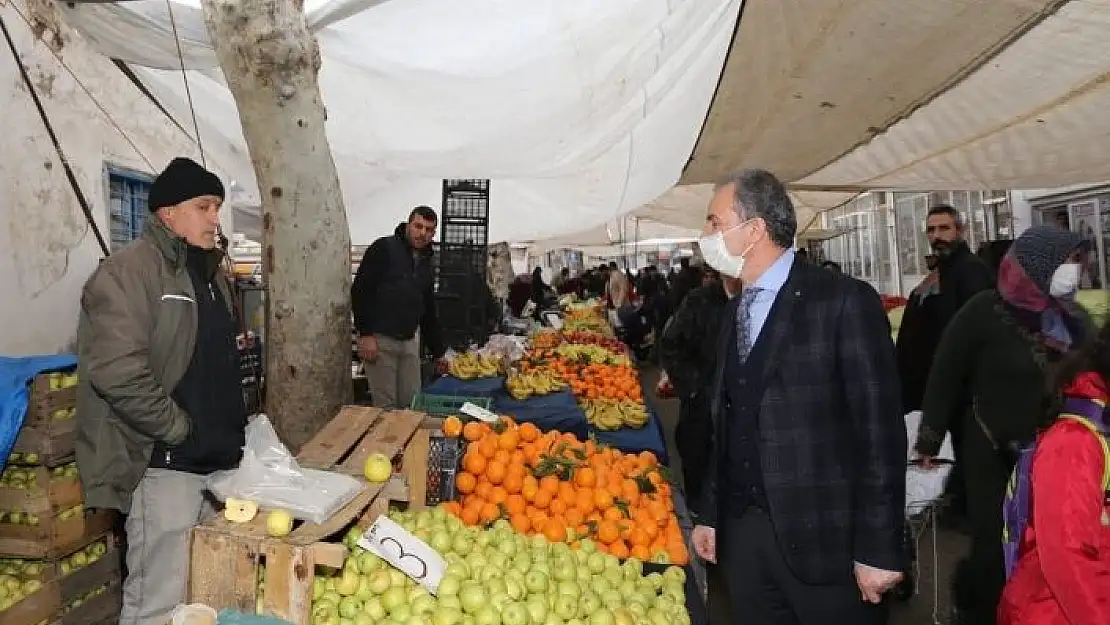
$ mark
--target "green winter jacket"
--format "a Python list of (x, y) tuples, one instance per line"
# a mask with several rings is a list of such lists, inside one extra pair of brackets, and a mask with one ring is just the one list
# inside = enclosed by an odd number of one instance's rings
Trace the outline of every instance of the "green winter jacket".
[[(147, 221), (141, 237), (104, 260), (85, 285), (82, 295), (78, 329), (79, 375), (76, 422), (76, 454), (86, 507), (129, 511), (132, 494), (145, 473), (156, 440), (172, 446), (181, 443), (190, 431), (190, 418), (170, 396), (187, 370), (194, 350), (198, 325), (194, 286), (186, 268), (187, 243), (170, 232), (153, 214)], [(225, 273), (217, 282), (229, 307), (233, 300)], [(218, 266), (223, 253), (213, 249), (211, 262)]]

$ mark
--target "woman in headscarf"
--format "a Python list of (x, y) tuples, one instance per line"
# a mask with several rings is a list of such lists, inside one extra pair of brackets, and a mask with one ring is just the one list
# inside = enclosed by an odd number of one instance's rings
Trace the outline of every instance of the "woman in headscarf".
[(981, 292), (968, 301), (945, 330), (932, 365), (922, 403), (923, 417), (915, 450), (927, 467), (936, 455), (947, 431), (961, 427), (963, 438), (962, 458), (972, 542), (970, 556), (957, 567), (953, 598), (959, 623), (994, 624), (998, 602), (1005, 579), (1002, 546), (1002, 501), (1014, 461), (1014, 449), (1032, 440), (1040, 420), (1051, 402), (1047, 383), (1056, 364), (1092, 334), (1089, 318), (1074, 301), (1080, 278), (1081, 235), (1053, 226), (1037, 226), (1026, 231), (1014, 243), (1000, 264), (996, 290)]
[(1007, 565), (1013, 567), (1003, 593), (998, 615), (999, 625), (1084, 625), (1110, 622), (1110, 510), (1110, 498), (1106, 482), (1110, 452), (1107, 408), (1110, 396), (1110, 324), (1104, 324), (1097, 338), (1074, 357), (1065, 362), (1057, 373), (1060, 395), (1052, 410), (1045, 413), (1031, 457), (1022, 463), (1022, 481), (1012, 491), (1009, 520), (1011, 555)]

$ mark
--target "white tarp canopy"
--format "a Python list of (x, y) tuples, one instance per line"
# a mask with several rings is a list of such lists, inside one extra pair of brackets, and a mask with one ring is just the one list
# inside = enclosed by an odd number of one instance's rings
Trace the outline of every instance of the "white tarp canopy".
[[(329, 130), (357, 244), (382, 233), (416, 203), (438, 204), (441, 177), (494, 178), (491, 238), (530, 241), (546, 238), (573, 239), (629, 212), (641, 219), (699, 230), (711, 180), (733, 168), (763, 166), (792, 182), (803, 228), (818, 210), (834, 207), (867, 189), (1002, 189), (1045, 188), (1110, 180), (1110, 47), (1110, 0), (944, 0), (907, 6), (900, 0), (722, 0), (538, 0), (524, 5), (501, 0), (307, 0), (308, 21), (319, 37), (324, 60), (321, 78), (329, 113)], [(141, 0), (117, 5), (78, 5), (67, 10), (68, 19), (107, 54), (156, 69), (138, 69), (143, 80), (186, 127), (191, 127), (164, 0)], [(255, 185), (232, 100), (223, 86), (194, 0), (173, 2), (207, 150), (248, 189)], [(681, 173), (682, 186), (665, 194)]]
[[(391, 230), (415, 204), (439, 205), (442, 178), (491, 178), (490, 241), (529, 240), (564, 235), (605, 222), (651, 201), (676, 183), (695, 144), (719, 78), (740, 7), (740, 0), (537, 0), (524, 4), (511, 0), (324, 0), (306, 3), (307, 19), (318, 39), (323, 59), (320, 82), (328, 113), (328, 132), (348, 211), (353, 243), (362, 245)], [(102, 52), (133, 65), (141, 80), (185, 128), (193, 128), (174, 36), (175, 23), (203, 141), (213, 160), (243, 188), (257, 190), (234, 102), (219, 72), (197, 0), (138, 0), (116, 4), (66, 4), (65, 18)]]

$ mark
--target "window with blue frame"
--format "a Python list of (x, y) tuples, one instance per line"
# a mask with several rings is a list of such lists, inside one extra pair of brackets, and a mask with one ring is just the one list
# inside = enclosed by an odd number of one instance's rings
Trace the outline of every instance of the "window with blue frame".
[(144, 221), (149, 214), (148, 207), (148, 194), (152, 179), (141, 174), (113, 169), (108, 169), (109, 185), (109, 204), (111, 231), (111, 247), (114, 252), (141, 235)]

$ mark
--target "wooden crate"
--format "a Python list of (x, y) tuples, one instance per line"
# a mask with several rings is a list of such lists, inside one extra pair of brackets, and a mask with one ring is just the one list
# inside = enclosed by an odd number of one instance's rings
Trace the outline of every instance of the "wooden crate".
[(94, 512), (86, 511), (84, 515), (62, 520), (57, 516), (47, 516), (41, 519), (38, 526), (28, 526), (0, 523), (0, 557), (39, 559), (52, 559), (71, 553), (112, 530), (114, 519), (112, 511), (101, 510)]
[[(109, 540), (109, 547), (105, 554), (95, 563), (54, 579), (45, 579), (42, 588), (0, 614), (0, 625), (35, 625), (44, 621), (68, 625), (93, 625), (118, 615), (121, 604), (120, 588), (122, 583), (120, 555)], [(95, 597), (72, 609), (65, 610), (76, 599), (102, 586), (110, 588), (102, 595)], [(58, 575), (57, 562), (53, 562), (44, 569), (44, 575)]]
[(394, 502), (409, 502), (413, 506), (423, 505), (426, 488), (428, 440), (429, 431), (423, 427), (424, 414), (407, 411), (385, 411), (375, 408), (348, 406), (306, 445), (297, 457), (303, 466), (360, 476), (366, 458), (373, 453), (382, 453), (392, 458), (400, 457), (398, 472), (385, 484), (364, 483), (359, 495), (324, 524), (302, 523), (288, 536), (279, 539), (267, 537), (264, 511), (250, 523), (236, 525), (218, 516), (193, 529), (188, 601), (204, 603), (217, 609), (233, 608), (252, 614), (257, 610), (259, 567), (264, 560), (266, 571), (263, 593), (263, 611), (296, 625), (309, 625), (315, 566), (340, 567), (346, 556), (346, 549), (340, 544), (324, 542), (355, 524), (366, 527)]
[(51, 480), (50, 468), (42, 466), (36, 467), (17, 467), (34, 475), (34, 487), (22, 488), (0, 485), (0, 512), (19, 511), (32, 513), (41, 516), (46, 516), (82, 503), (83, 498), (79, 480), (75, 477)]
[(24, 421), (25, 425), (37, 425), (51, 421), (72, 420), (72, 418), (66, 419), (56, 419), (54, 414), (60, 411), (71, 411), (76, 408), (77, 386), (55, 389), (51, 388), (50, 374), (40, 374), (32, 381), (27, 415)]
[(71, 461), (74, 453), (75, 433), (75, 419), (52, 419), (35, 423), (26, 423), (21, 429), (11, 451), (23, 455), (35, 453), (38, 457), (38, 461), (31, 464), (37, 464), (53, 467)]

